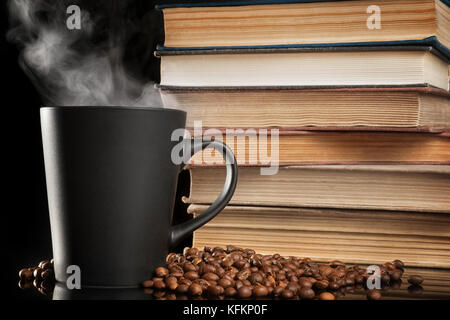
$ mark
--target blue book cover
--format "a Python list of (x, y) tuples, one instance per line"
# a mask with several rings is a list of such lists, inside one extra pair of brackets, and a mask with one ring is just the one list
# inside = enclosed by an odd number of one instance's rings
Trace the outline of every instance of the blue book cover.
[[(166, 4), (160, 4), (155, 6), (156, 9), (161, 10), (167, 8), (173, 8), (182, 7), (186, 8), (193, 7), (206, 7), (229, 6), (243, 6), (252, 5), (275, 4), (305, 3), (329, 2), (352, 1), (358, 1), (356, 0), (249, 0), (245, 1), (240, 1), (206, 2), (193, 2), (191, 3), (185, 2)], [(450, 7), (450, 0), (440, 0), (440, 1)]]

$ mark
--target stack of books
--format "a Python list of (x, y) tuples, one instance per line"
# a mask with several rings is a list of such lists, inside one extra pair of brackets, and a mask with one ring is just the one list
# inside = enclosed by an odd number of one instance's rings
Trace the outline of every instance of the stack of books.
[[(450, 103), (449, 82), (450, 12), (448, 0), (382, 0), (375, 2), (362, 0), (346, 1), (278, 1), (262, 0), (244, 3), (186, 4), (158, 6), (164, 14), (165, 42), (155, 52), (161, 59), (161, 82), (159, 87), (165, 107), (185, 110), (188, 114), (187, 125), (195, 135), (203, 135), (224, 141), (236, 152), (239, 166), (239, 181), (234, 197), (222, 213), (194, 233), (193, 246), (224, 246), (228, 244), (252, 248), (261, 253), (304, 256), (323, 262), (337, 259), (350, 263), (371, 264), (401, 258), (408, 266), (450, 268)], [(189, 205), (188, 212), (197, 217), (218, 197), (224, 181), (225, 169), (214, 151), (206, 150), (193, 156), (189, 166), (191, 181), (190, 194), (183, 199)]]

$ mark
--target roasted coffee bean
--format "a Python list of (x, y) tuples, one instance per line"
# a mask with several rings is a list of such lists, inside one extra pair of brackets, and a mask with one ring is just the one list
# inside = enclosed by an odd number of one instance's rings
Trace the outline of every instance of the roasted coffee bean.
[(328, 292), (323, 292), (319, 295), (319, 299), (322, 300), (335, 300), (335, 297), (332, 293)]
[(178, 284), (181, 284), (179, 285), (184, 284), (190, 286), (192, 283), (192, 281), (183, 277), (178, 280)]
[(301, 287), (304, 288), (311, 288), (313, 284), (312, 283), (310, 279), (305, 277), (301, 277), (303, 278), (300, 278), (298, 282)]
[(244, 286), (243, 282), (240, 280), (236, 280), (235, 283), (235, 287), (238, 291), (242, 286)]
[(242, 283), (246, 286), (252, 287), (250, 286), (252, 286), (251, 282), (247, 279), (245, 280), (243, 280)]
[(299, 292), (299, 294), (302, 299), (313, 299), (315, 296), (315, 291), (310, 288), (306, 287), (302, 287)]
[(248, 278), (252, 285), (260, 284), (264, 281), (264, 277), (259, 273), (253, 272), (253, 274), (252, 272)]
[(153, 286), (155, 289), (160, 290), (165, 289), (166, 287), (166, 286), (165, 282), (161, 280), (156, 280), (158, 281), (154, 281)]
[(151, 280), (147, 280), (143, 282), (142, 282), (141, 286), (145, 288), (149, 288), (153, 287), (153, 281)]
[(414, 285), (418, 285), (422, 284), (424, 279), (423, 278), (422, 276), (418, 275), (412, 275), (410, 276), (409, 276), (407, 281), (411, 284)]
[(202, 286), (196, 283), (192, 283), (189, 287), (188, 290), (188, 294), (192, 296), (198, 296), (202, 295), (203, 291)]
[(184, 272), (195, 271), (193, 272), (197, 271), (197, 269), (194, 264), (193, 264), (190, 262), (185, 262), (183, 266), (183, 267)]
[(322, 290), (328, 288), (329, 282), (326, 280), (320, 280), (322, 281), (318, 281), (314, 284), (314, 288), (315, 287)]
[(269, 291), (267, 287), (262, 285), (257, 285), (253, 290), (254, 296), (257, 297), (264, 297), (268, 295), (269, 293)]
[(42, 263), (41, 268), (44, 270), (51, 269), (53, 268), (53, 264), (51, 263), (49, 262), (51, 261), (46, 261)]
[(224, 292), (225, 296), (229, 297), (233, 297), (237, 294), (237, 290), (236, 289), (232, 287), (227, 287), (229, 288), (226, 288)]
[(40, 268), (43, 269), (43, 265), (49, 262), (50, 261), (44, 260), (42, 261), (38, 264), (39, 269)]
[(176, 290), (178, 286), (178, 283), (176, 282), (171, 282), (167, 284), (166, 283), (167, 288), (172, 291)]
[(346, 279), (344, 278), (339, 279), (336, 283), (337, 283), (339, 287), (342, 287), (346, 285)]
[(390, 276), (391, 282), (400, 280), (402, 276), (402, 271), (397, 269), (393, 271)]
[(211, 273), (215, 273), (217, 268), (212, 265), (208, 264), (201, 264), (200, 266), (199, 273), (203, 275), (204, 274)]
[(330, 282), (329, 285), (329, 289), (334, 290), (336, 290), (340, 288), (339, 284), (338, 284), (335, 282)]
[(54, 275), (53, 269), (52, 269), (46, 268), (48, 269), (44, 269), (41, 274), (42, 279), (46, 279), (50, 280), (53, 279)]
[(250, 286), (246, 286), (244, 285), (238, 289), (238, 297), (241, 298), (248, 298), (252, 296), (252, 288)]
[(183, 294), (188, 292), (189, 286), (190, 285), (184, 284), (178, 284), (178, 285), (176, 289), (177, 294), (178, 293), (182, 293)]
[(169, 276), (177, 278), (180, 278), (184, 276), (184, 274), (179, 272), (172, 272), (174, 273), (170, 273)]
[(285, 299), (291, 299), (293, 298), (295, 294), (291, 290), (287, 289), (283, 289), (281, 293), (281, 297)]
[(286, 285), (286, 289), (288, 289), (294, 292), (294, 294), (298, 294), (297, 293), (300, 289), (301, 288), (299, 284), (295, 282), (290, 282)]
[(357, 275), (355, 278), (355, 283), (360, 284), (364, 282), (364, 277), (360, 275)]
[(53, 290), (54, 286), (54, 282), (48, 279), (46, 279), (42, 281), (40, 285), (40, 288), (44, 290), (47, 295)]
[(387, 262), (382, 265), (388, 270), (386, 271), (388, 271), (396, 269), (395, 265), (394, 264), (390, 262)]
[(186, 272), (184, 275), (185, 278), (190, 280), (192, 281), (198, 279), (199, 279), (199, 274), (195, 271), (188, 271), (190, 272)]
[(183, 268), (180, 266), (174, 265), (176, 266), (172, 266), (167, 269), (169, 269), (169, 273), (172, 274), (178, 274), (178, 273), (183, 275), (184, 273)]
[(220, 277), (221, 277), (225, 274), (225, 270), (221, 267), (220, 266), (216, 268), (216, 272), (215, 273)]
[(218, 275), (214, 273), (209, 272), (207, 273), (206, 273), (202, 275), (202, 279), (204, 279), (208, 281), (215, 281), (219, 280), (219, 276)]
[(233, 286), (233, 281), (227, 278), (223, 278), (218, 281), (218, 285), (219, 285), (224, 288), (227, 288)]
[(353, 286), (355, 284), (355, 280), (352, 278), (345, 278), (346, 284), (345, 282), (346, 286)]
[(183, 255), (187, 257), (187, 258), (190, 257), (195, 257), (198, 253), (199, 250), (197, 248), (193, 248), (186, 247), (183, 251)]
[(224, 268), (232, 266), (234, 262), (233, 259), (229, 258), (225, 259), (221, 262), (222, 267), (224, 267)]
[(382, 296), (380, 291), (376, 289), (370, 289), (372, 290), (368, 290), (367, 295), (367, 299), (370, 300), (380, 300)]
[(281, 295), (284, 289), (283, 287), (279, 286), (278, 286), (274, 288), (272, 292), (272, 295), (275, 297), (277, 297)]
[(27, 279), (31, 279), (33, 276), (33, 272), (28, 268), (24, 268), (19, 271), (19, 278), (22, 279), (26, 280)]
[(390, 278), (389, 274), (385, 273), (387, 274), (383, 274), (382, 273), (381, 278), (382, 283), (385, 283), (386, 284), (390, 282)]
[(250, 268), (250, 264), (245, 260), (239, 260), (234, 263), (234, 265), (235, 267), (241, 270)]
[(397, 269), (404, 269), (405, 265), (404, 264), (401, 260), (395, 260), (392, 262)]
[(208, 289), (207, 288), (210, 284), (207, 280), (203, 279), (197, 279), (193, 281), (194, 283), (199, 284), (202, 288), (204, 290)]
[(241, 280), (241, 281), (245, 280), (249, 277), (251, 273), (250, 270), (246, 269), (243, 270), (238, 272), (240, 273), (237, 274), (237, 279)]
[(160, 277), (164, 277), (168, 276), (169, 272), (170, 271), (166, 268), (162, 267), (158, 267), (155, 271), (156, 276)]
[(346, 265), (342, 262), (338, 260), (333, 260), (335, 261), (330, 262), (330, 267), (335, 268), (339, 266), (344, 266)]
[(278, 281), (282, 281), (286, 279), (286, 278), (285, 274), (281, 273), (278, 273), (276, 277), (276, 278)]
[(328, 278), (334, 271), (334, 269), (332, 267), (328, 266), (322, 266), (319, 270), (319, 271), (323, 277), (327, 277)]
[(33, 273), (34, 278), (39, 280), (42, 279), (41, 274), (43, 270), (43, 269), (39, 267), (35, 269)]
[(207, 292), (209, 296), (218, 296), (223, 294), (224, 292), (224, 288), (220, 286), (216, 285), (212, 285), (207, 288)]

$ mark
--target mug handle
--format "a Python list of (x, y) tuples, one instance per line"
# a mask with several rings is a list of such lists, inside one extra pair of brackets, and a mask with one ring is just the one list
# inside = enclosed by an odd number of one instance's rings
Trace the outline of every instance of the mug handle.
[[(237, 186), (238, 169), (235, 157), (233, 152), (227, 145), (222, 142), (214, 140), (208, 141), (200, 141), (193, 139), (185, 141), (190, 143), (190, 154), (207, 148), (214, 148), (215, 150), (220, 152), (225, 160), (226, 168), (226, 177), (223, 189), (218, 197), (207, 210), (197, 217), (191, 220), (172, 226), (169, 236), (169, 248), (173, 248), (182, 240), (191, 233), (211, 220), (221, 211), (222, 211), (231, 199)], [(186, 151), (187, 147), (182, 150)]]

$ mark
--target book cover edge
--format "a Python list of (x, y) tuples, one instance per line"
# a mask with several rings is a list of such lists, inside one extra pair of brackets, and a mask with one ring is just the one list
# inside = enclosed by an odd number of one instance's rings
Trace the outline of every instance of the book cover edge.
[[(216, 7), (239, 6), (261, 5), (284, 4), (306, 3), (329, 2), (338, 2), (353, 1), (351, 0), (247, 0), (245, 1), (227, 1), (222, 3), (218, 2), (202, 3), (186, 3), (164, 4), (159, 4), (155, 5), (155, 10), (160, 10), (172, 8), (181, 8), (204, 7)], [(443, 3), (448, 6), (450, 6), (450, 0), (439, 0)]]
[(392, 50), (419, 51), (430, 51), (449, 63), (450, 57), (450, 50), (439, 41), (436, 36), (414, 40), (379, 41), (365, 42), (320, 43), (316, 44), (290, 44), (268, 45), (246, 46), (226, 46), (204, 47), (168, 47), (158, 44), (154, 53), (156, 57), (175, 55), (215, 54), (231, 54), (254, 53), (291, 52), (302, 52), (355, 51), (385, 51)]

